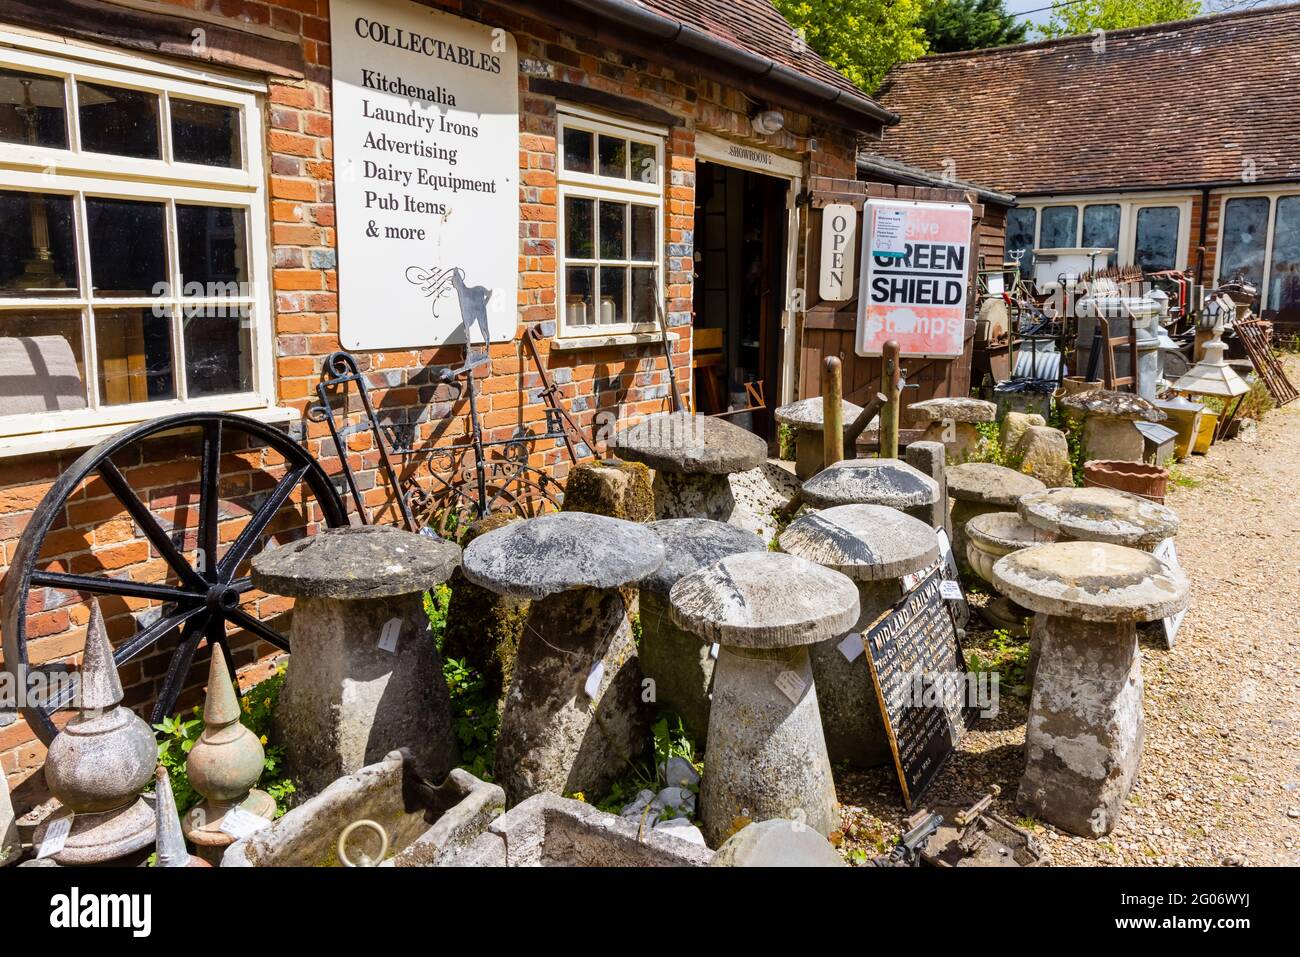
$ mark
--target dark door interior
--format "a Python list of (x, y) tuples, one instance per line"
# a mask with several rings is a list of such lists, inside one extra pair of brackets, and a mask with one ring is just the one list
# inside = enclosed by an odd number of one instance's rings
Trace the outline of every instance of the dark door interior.
[(772, 441), (776, 435), (771, 409), (780, 393), (782, 339), (781, 320), (785, 280), (787, 181), (714, 163), (697, 163), (694, 307), (696, 409), (705, 415), (745, 408), (751, 404), (745, 383), (760, 383), (768, 408), (729, 416), (730, 420)]

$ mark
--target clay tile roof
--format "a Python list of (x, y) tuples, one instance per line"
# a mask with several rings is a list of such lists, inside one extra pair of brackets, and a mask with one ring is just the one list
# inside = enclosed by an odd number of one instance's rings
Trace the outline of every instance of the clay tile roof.
[(876, 98), (903, 117), (874, 148), (878, 154), (1017, 194), (1240, 182), (1249, 160), (1260, 183), (1300, 178), (1300, 4), (1293, 3), (1106, 33), (1103, 46), (1092, 35), (928, 57), (893, 68)]

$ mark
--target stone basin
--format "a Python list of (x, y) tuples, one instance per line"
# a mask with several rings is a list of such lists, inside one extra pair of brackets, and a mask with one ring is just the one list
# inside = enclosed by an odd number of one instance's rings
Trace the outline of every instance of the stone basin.
[[(506, 797), (500, 787), (486, 783), (459, 768), (452, 771), (433, 798), (411, 774), (401, 752), (392, 752), (381, 761), (335, 781), (318, 795), (291, 810), (273, 824), (227, 848), (221, 862), (222, 867), (340, 866), (337, 844), (342, 830), (357, 820), (373, 820), (385, 830), (389, 840), (388, 857), (381, 866), (422, 866), (442, 863), (479, 836), (504, 807)], [(355, 845), (364, 850), (375, 838), (358, 836)]]
[(1026, 547), (1053, 542), (1057, 537), (1054, 533), (1036, 527), (1025, 521), (1015, 512), (989, 512), (971, 519), (966, 523), (967, 557), (973, 570), (984, 580), (992, 583), (992, 567), (1000, 558)]

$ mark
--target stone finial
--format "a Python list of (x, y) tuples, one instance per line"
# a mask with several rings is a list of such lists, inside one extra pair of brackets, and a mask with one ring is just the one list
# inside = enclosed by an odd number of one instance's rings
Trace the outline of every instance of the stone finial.
[(569, 590), (581, 588), (610, 589), (637, 582), (654, 572), (665, 560), (664, 544), (647, 526), (587, 513), (566, 512), (515, 522), (472, 541), (465, 554), (464, 574), (471, 582), (498, 593), (535, 600)]
[(767, 549), (762, 540), (753, 533), (726, 523), (700, 518), (682, 518), (653, 522), (647, 526), (663, 543), (665, 558), (663, 564), (639, 583), (642, 592), (650, 591), (666, 596), (678, 580), (729, 555), (744, 552), (760, 552)]
[(641, 462), (654, 469), (677, 473), (722, 475), (746, 471), (762, 464), (767, 459), (767, 444), (762, 438), (723, 419), (679, 412), (649, 416), (633, 426), (618, 431), (608, 445), (609, 453), (625, 460)]
[(932, 422), (950, 421), (966, 423), (979, 423), (996, 421), (997, 407), (994, 403), (978, 399), (963, 397), (941, 397), (911, 404), (907, 409)]
[(445, 582), (461, 562), (461, 549), (453, 543), (383, 525), (365, 525), (322, 530), (315, 536), (262, 551), (252, 561), (252, 584), (265, 592), (298, 598), (322, 598), (353, 599), (390, 597), (422, 592), (437, 583)]
[(932, 527), (895, 509), (877, 505), (844, 505), (806, 514), (790, 525), (780, 536), (779, 545), (784, 552), (840, 572), (855, 580), (869, 581), (900, 578), (927, 566), (939, 558), (938, 542)]
[(1019, 550), (999, 560), (993, 567), (993, 583), (1008, 597), (1027, 608), (1046, 615), (1096, 622), (1137, 622), (1154, 620), (1172, 615), (1186, 607), (1190, 586), (1185, 575), (1145, 552), (1110, 543), (1074, 541), (1045, 544)]
[(163, 766), (158, 765), (155, 775), (156, 854), (156, 867), (165, 868), (204, 867), (212, 865), (190, 854), (187, 847), (168, 772)]
[(1103, 389), (1095, 389), (1066, 396), (1060, 400), (1064, 407), (1078, 414), (1089, 416), (1095, 415), (1120, 419), (1159, 422), (1166, 418), (1166, 414), (1147, 400), (1135, 394)]
[(98, 599), (92, 599), (90, 619), (80, 675), (80, 689), (81, 710), (86, 712), (103, 711), (118, 705), (123, 699), (123, 691)]
[(819, 473), (802, 486), (804, 501), (815, 509), (851, 504), (876, 504), (910, 512), (914, 509), (924, 509), (937, 501), (940, 493), (938, 485), (933, 479), (902, 461), (890, 458), (852, 459), (838, 462)]
[(1037, 478), (1009, 468), (990, 463), (964, 463), (948, 467), (946, 472), (949, 494), (954, 500), (1009, 507), (1014, 507), (1022, 496), (1045, 490), (1047, 486)]
[[(824, 402), (821, 396), (804, 399), (778, 408), (774, 412), (775, 421), (800, 430), (819, 432), (824, 431)], [(862, 412), (864, 408), (846, 400), (842, 400), (843, 423), (847, 426), (855, 422)]]
[(1130, 546), (1149, 550), (1165, 539), (1174, 536), (1179, 526), (1179, 519), (1172, 509), (1127, 492), (1099, 487), (1055, 488), (1023, 496), (1018, 503), (1019, 514), (1029, 523), (1065, 538)]
[(839, 573), (793, 556), (771, 551), (735, 554), (681, 579), (670, 592), (673, 620), (683, 628), (706, 639), (737, 647), (774, 649), (813, 644), (849, 630), (859, 615), (859, 597), (851, 580)]

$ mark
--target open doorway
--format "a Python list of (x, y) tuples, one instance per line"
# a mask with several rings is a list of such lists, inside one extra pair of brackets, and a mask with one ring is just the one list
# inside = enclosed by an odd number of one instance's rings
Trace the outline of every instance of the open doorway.
[(773, 442), (776, 426), (770, 410), (780, 403), (783, 337), (781, 325), (786, 275), (788, 180), (712, 162), (697, 162), (695, 226), (694, 339), (696, 411), (706, 415), (750, 407), (753, 391), (763, 395), (767, 408), (728, 416), (729, 420)]

